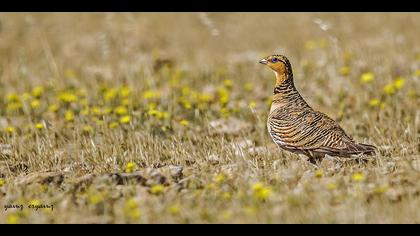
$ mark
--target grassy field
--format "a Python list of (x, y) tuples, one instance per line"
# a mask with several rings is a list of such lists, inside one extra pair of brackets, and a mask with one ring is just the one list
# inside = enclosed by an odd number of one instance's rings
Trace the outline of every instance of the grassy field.
[[(225, 13), (83, 13), (14, 14), (0, 13), (0, 177), (0, 223), (420, 223), (420, 47), (419, 42), (420, 14), (360, 13)], [(292, 63), (297, 88), (312, 107), (331, 116), (357, 141), (376, 145), (380, 151), (366, 162), (349, 159), (325, 159), (318, 168), (306, 162), (303, 157), (280, 150), (271, 140), (265, 127), (274, 83), (274, 73), (257, 62), (270, 54), (285, 54)]]

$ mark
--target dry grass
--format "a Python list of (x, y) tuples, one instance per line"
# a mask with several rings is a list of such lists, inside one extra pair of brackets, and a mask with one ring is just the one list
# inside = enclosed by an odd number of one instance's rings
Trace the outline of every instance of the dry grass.
[[(204, 223), (420, 223), (420, 189), (418, 182), (420, 175), (420, 51), (418, 33), (420, 14), (350, 13), (343, 14), (277, 13), (253, 14), (249, 13), (211, 14), (186, 13), (56, 14), (3, 14), (0, 18), (0, 205), (24, 204), (25, 210), (1, 209), (0, 222), (13, 223)], [(318, 169), (298, 156), (279, 150), (268, 137), (265, 122), (274, 80), (272, 73), (257, 63), (260, 58), (275, 53), (288, 55), (294, 69), (296, 86), (312, 106), (338, 120), (344, 129), (358, 141), (375, 144), (381, 151), (366, 163), (353, 160), (325, 160)], [(28, 209), (27, 205), (54, 205), (54, 209)]]

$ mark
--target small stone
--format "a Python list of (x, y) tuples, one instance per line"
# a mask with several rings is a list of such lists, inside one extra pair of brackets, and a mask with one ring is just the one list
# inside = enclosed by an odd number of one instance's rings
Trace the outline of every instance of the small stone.
[(54, 184), (58, 186), (59, 186), (63, 183), (64, 179), (64, 175), (62, 173), (54, 172), (42, 172), (40, 173), (32, 173), (22, 177), (16, 180), (16, 183), (20, 185), (21, 184), (25, 185), (28, 184), (34, 183), (49, 184)]
[(250, 148), (254, 145), (252, 140), (246, 139), (248, 140), (243, 140), (239, 142), (233, 143), (232, 142), (232, 147), (234, 150), (235, 155), (240, 156), (244, 156), (244, 154), (248, 152)]
[(386, 197), (387, 196), (389, 200), (394, 201), (399, 201), (401, 199), (402, 195), (399, 191), (394, 188), (390, 188), (386, 193)]
[(215, 165), (219, 164), (219, 159), (220, 159), (218, 155), (214, 154), (210, 154), (207, 159), (209, 159), (207, 160), (211, 163), (209, 164)]
[(90, 185), (92, 182), (95, 176), (92, 174), (87, 174), (85, 175), (84, 175), (75, 179), (73, 182), (74, 182), (74, 189), (79, 189), (81, 186), (86, 185)]
[(210, 131), (211, 134), (223, 134), (236, 135), (244, 131), (246, 131), (252, 128), (251, 124), (248, 122), (243, 121), (236, 118), (229, 118), (227, 119), (220, 119), (212, 121), (209, 123)]
[(131, 173), (113, 173), (103, 177), (109, 178), (118, 185), (125, 185), (131, 182), (135, 182), (142, 185), (146, 185), (147, 180), (142, 174), (142, 172), (138, 171)]
[(10, 157), (13, 153), (12, 146), (9, 144), (0, 144), (0, 155), (4, 157)]
[(260, 146), (258, 147), (253, 147), (249, 148), (248, 152), (249, 152), (250, 155), (263, 155), (268, 153), (268, 149), (265, 147)]
[(420, 171), (420, 159), (416, 159), (412, 161), (411, 164), (411, 165), (415, 170)]
[(221, 166), (221, 170), (222, 172), (228, 174), (226, 175), (230, 175), (238, 170), (239, 167), (238, 164), (227, 164), (229, 165), (225, 165)]
[(163, 185), (168, 183), (167, 180), (167, 178), (157, 169), (152, 169), (149, 173), (150, 177), (147, 181), (148, 186), (149, 185), (152, 185), (163, 184)]
[(178, 180), (182, 178), (183, 176), (183, 167), (181, 166), (170, 165), (169, 168), (170, 173), (172, 178), (175, 178), (173, 179)]

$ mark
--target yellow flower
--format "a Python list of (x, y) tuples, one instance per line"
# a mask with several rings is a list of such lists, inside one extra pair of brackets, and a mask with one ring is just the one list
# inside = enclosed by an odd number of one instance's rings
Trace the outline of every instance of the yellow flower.
[(158, 195), (164, 193), (165, 188), (162, 184), (158, 184), (156, 185), (155, 185), (150, 188), (150, 192), (153, 194)]
[(49, 106), (48, 110), (52, 112), (57, 112), (59, 108), (60, 107), (56, 104), (53, 104)]
[(22, 94), (22, 100), (24, 100), (25, 101), (30, 99), (31, 98), (31, 94), (25, 92), (25, 93)]
[(126, 106), (128, 106), (131, 102), (132, 101), (128, 98), (125, 98), (121, 100), (121, 105)]
[(244, 89), (249, 92), (250, 90), (251, 92), (254, 86), (253, 83), (247, 82), (246, 84), (245, 82)]
[(361, 182), (365, 180), (365, 177), (363, 173), (357, 172), (358, 173), (354, 173), (352, 176), (352, 180), (356, 182)]
[(189, 125), (189, 121), (188, 121), (184, 119), (179, 122), (179, 123), (184, 126), (188, 126)]
[(157, 117), (160, 113), (158, 110), (154, 109), (150, 109), (148, 112), (149, 115), (152, 116), (156, 116)]
[(115, 108), (114, 111), (117, 115), (124, 115), (128, 114), (128, 111), (126, 107), (122, 106), (119, 106)]
[(333, 190), (337, 188), (337, 185), (334, 183), (328, 183), (326, 187), (328, 190)]
[(381, 103), (379, 99), (371, 99), (369, 103), (370, 106), (375, 107), (380, 105)]
[(185, 87), (182, 87), (181, 91), (181, 95), (184, 96), (185, 96), (189, 95), (191, 91), (189, 87), (187, 86), (183, 86)]
[(125, 86), (124, 86), (119, 89), (119, 93), (120, 97), (125, 98), (130, 96), (131, 95), (131, 91), (129, 87)]
[(5, 181), (3, 178), (0, 178), (0, 187), (4, 186), (6, 182)]
[(348, 66), (345, 66), (341, 67), (339, 71), (341, 75), (346, 76), (350, 74), (350, 67)]
[(84, 116), (85, 116), (89, 115), (89, 108), (87, 107), (83, 109), (80, 111), (80, 114)]
[(39, 190), (43, 193), (45, 193), (48, 189), (48, 185), (46, 184), (40, 184), (39, 186)]
[(169, 113), (165, 111), (159, 111), (155, 109), (150, 109), (147, 113), (151, 116), (153, 116), (161, 120), (161, 119), (165, 119), (169, 117)]
[(6, 132), (10, 134), (16, 133), (15, 132), (15, 128), (11, 126), (7, 126), (5, 129)]
[(134, 171), (137, 167), (136, 163), (132, 162), (128, 162), (130, 163), (127, 163), (125, 170), (126, 173), (130, 173), (134, 172)]
[(384, 109), (386, 104), (382, 102), (381, 101), (380, 108), (383, 109)]
[(166, 126), (161, 126), (161, 131), (166, 132), (168, 129)]
[(111, 129), (117, 128), (119, 125), (119, 123), (117, 122), (111, 122), (108, 127)]
[(98, 116), (103, 115), (104, 111), (103, 113), (103, 109), (101, 109), (101, 108), (97, 106), (93, 106), (91, 110), (93, 115)]
[(249, 107), (252, 109), (255, 109), (257, 105), (258, 104), (254, 101), (252, 101), (249, 103)]
[(6, 218), (6, 223), (9, 224), (18, 224), (19, 222), (19, 216), (15, 213), (10, 213), (12, 214), (8, 214)]
[(120, 123), (125, 124), (130, 123), (131, 119), (131, 116), (129, 115), (127, 115), (120, 118)]
[(32, 91), (32, 95), (37, 98), (41, 97), (41, 96), (43, 93), (44, 92), (44, 88), (41, 86), (37, 86), (33, 88)]
[(254, 198), (258, 199), (256, 200), (264, 201), (266, 200), (271, 196), (272, 192), (271, 188), (270, 188), (259, 182), (252, 185), (252, 189)]
[(225, 192), (222, 194), (222, 198), (225, 200), (230, 200), (231, 198), (231, 194), (229, 192)]
[(387, 186), (389, 185), (384, 184), (386, 185), (376, 186), (373, 190), (373, 192), (377, 194), (381, 194), (387, 191), (389, 187)]
[(150, 110), (156, 110), (157, 106), (157, 104), (153, 102), (147, 104), (147, 109)]
[(395, 93), (396, 92), (395, 87), (393, 83), (392, 83), (385, 85), (383, 89), (384, 93), (388, 95), (391, 95)]
[(32, 199), (34, 200), (29, 201), (29, 204), (34, 205), (40, 205), (41, 204), (40, 200), (36, 199)]
[(206, 185), (205, 188), (209, 190), (213, 190), (216, 189), (216, 185), (214, 183), (210, 183)]
[(403, 77), (398, 77), (394, 82), (394, 86), (397, 90), (402, 88), (405, 84), (405, 78)]
[(178, 215), (180, 212), (181, 208), (179, 204), (176, 204), (171, 206), (167, 209), (168, 213), (170, 213), (172, 215)]
[(105, 124), (105, 121), (98, 119), (94, 119), (94, 120), (97, 125), (97, 126), (101, 126)]
[(224, 80), (224, 86), (229, 89), (232, 88), (233, 84), (232, 80), (228, 79)]
[(184, 99), (183, 104), (184, 108), (187, 109), (191, 109), (192, 107), (192, 105), (189, 101), (185, 100)]
[(169, 113), (164, 111), (165, 112), (161, 112), (161, 116), (158, 118), (162, 119), (166, 119), (169, 118), (170, 114)]
[(73, 121), (75, 116), (73, 111), (71, 110), (67, 110), (64, 115), (65, 120), (69, 122)]
[(143, 98), (146, 99), (156, 99), (160, 98), (160, 93), (157, 91), (152, 90), (148, 90), (143, 93)]
[(319, 178), (323, 177), (323, 171), (319, 169), (317, 171), (316, 169), (314, 176), (315, 174), (315, 177)]
[(37, 99), (33, 100), (32, 100), (30, 104), (30, 105), (33, 109), (37, 109), (40, 105), (40, 101)]
[(59, 93), (58, 98), (58, 99), (66, 103), (69, 103), (76, 102), (78, 98), (76, 95), (71, 92), (67, 91), (66, 91)]
[(308, 50), (312, 50), (316, 48), (317, 47), (317, 43), (316, 42), (312, 40), (309, 40), (305, 42), (305, 48)]
[(214, 181), (218, 184), (223, 184), (226, 180), (226, 176), (222, 173), (220, 173), (216, 176), (215, 177)]
[(6, 100), (9, 102), (15, 102), (20, 101), (19, 96), (15, 93), (9, 93), (7, 96)]
[(220, 88), (219, 90), (218, 88), (219, 102), (223, 105), (224, 105), (228, 103), (229, 101), (229, 91), (224, 88)]
[(113, 109), (110, 107), (104, 107), (103, 110), (103, 115), (107, 115), (111, 114), (111, 113)]
[(420, 69), (417, 69), (415, 72), (415, 76), (420, 76)]
[(79, 103), (81, 105), (85, 107), (89, 105), (89, 101), (85, 98), (84, 98), (80, 100)]
[(372, 82), (375, 78), (374, 74), (370, 72), (365, 72), (367, 73), (363, 73), (361, 76), (360, 81), (363, 83), (368, 83)]
[(11, 112), (20, 110), (22, 107), (22, 103), (19, 101), (15, 102), (12, 102), (7, 104), (6, 109), (7, 111), (11, 111)]
[(83, 126), (83, 129), (82, 129), (84, 133), (92, 133), (93, 131), (93, 127), (89, 125), (87, 125)]
[(102, 194), (97, 193), (95, 194), (91, 194), (89, 197), (89, 202), (94, 205), (98, 204), (104, 201), (104, 196), (103, 198)]
[(117, 90), (113, 88), (113, 89), (106, 90), (104, 94), (104, 97), (105, 101), (110, 101), (112, 100), (117, 96), (118, 92)]
[(141, 211), (140, 211), (138, 202), (135, 199), (131, 198), (127, 200), (124, 206), (124, 210), (125, 214), (129, 216), (130, 218), (135, 219), (139, 219), (141, 216)]
[(272, 97), (271, 96), (267, 98), (266, 102), (267, 106), (271, 106), (272, 102)]
[(139, 208), (139, 204), (138, 203), (134, 198), (131, 198), (127, 200), (125, 204), (125, 209), (132, 209)]
[(40, 130), (44, 128), (44, 125), (41, 123), (36, 123), (35, 126), (36, 129)]
[(417, 95), (417, 93), (415, 89), (410, 89), (407, 94), (409, 97), (415, 98)]
[(228, 108), (224, 107), (220, 110), (220, 114), (221, 113), (224, 118), (225, 116), (225, 118), (230, 116), (230, 112)]
[(180, 70), (175, 70), (175, 72), (171, 75), (170, 84), (171, 86), (175, 87), (180, 84), (179, 83), (179, 82), (184, 73)]

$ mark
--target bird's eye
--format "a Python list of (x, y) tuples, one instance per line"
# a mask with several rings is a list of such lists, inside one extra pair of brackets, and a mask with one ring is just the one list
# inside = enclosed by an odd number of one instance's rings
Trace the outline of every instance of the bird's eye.
[(275, 63), (279, 60), (276, 58), (272, 58), (271, 61), (273, 63)]

